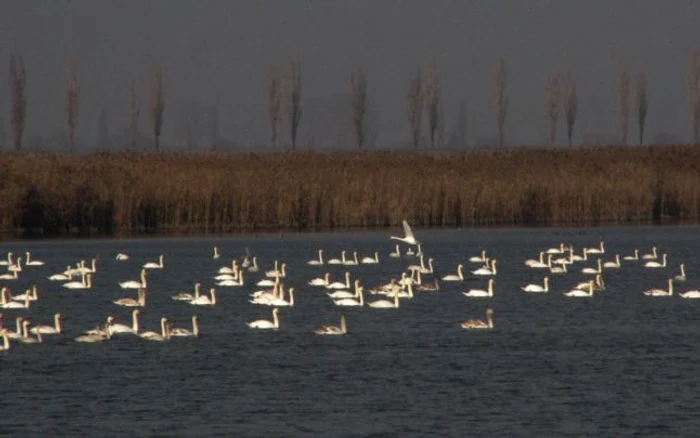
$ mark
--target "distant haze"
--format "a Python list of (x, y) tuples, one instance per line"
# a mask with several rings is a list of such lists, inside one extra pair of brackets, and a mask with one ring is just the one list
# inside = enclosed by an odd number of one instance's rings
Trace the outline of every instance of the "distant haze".
[[(631, 74), (646, 73), (649, 98), (647, 142), (691, 140), (685, 79), (689, 54), (699, 43), (700, 2), (696, 0), (590, 0), (586, 1), (504, 0), (413, 0), (295, 0), (285, 1), (147, 0), (29, 0), (4, 2), (0, 16), (2, 42), (0, 46), (0, 114), (6, 133), (5, 149), (10, 147), (7, 74), (7, 55), (13, 51), (23, 55), (27, 70), (28, 118), (24, 139), (26, 149), (58, 147), (60, 135), (65, 131), (64, 86), (69, 59), (77, 59), (81, 102), (77, 134), (81, 150), (93, 147), (104, 128), (98, 129), (101, 110), (106, 108), (111, 148), (124, 146), (121, 137), (128, 123), (128, 93), (131, 76), (138, 76), (142, 134), (148, 134), (147, 90), (149, 62), (156, 60), (164, 67), (166, 98), (163, 149), (183, 148), (188, 137), (194, 148), (205, 147), (208, 132), (202, 120), (213, 104), (217, 106), (222, 149), (268, 147), (270, 134), (266, 98), (266, 70), (272, 61), (280, 67), (293, 56), (300, 60), (303, 72), (302, 119), (298, 144), (300, 148), (354, 147), (353, 133), (349, 126), (349, 73), (361, 66), (367, 75), (373, 109), (370, 148), (410, 147), (410, 137), (406, 114), (406, 92), (411, 74), (434, 56), (439, 71), (445, 124), (442, 144), (464, 147), (455, 132), (464, 129), (457, 121), (460, 104), (464, 103), (467, 146), (491, 144), (497, 135), (491, 96), (493, 72), (498, 58), (505, 58), (510, 107), (506, 123), (506, 144), (543, 145), (547, 135), (543, 89), (548, 74), (555, 68), (572, 67), (578, 83), (579, 113), (574, 132), (574, 143), (617, 142), (619, 138), (616, 95), (618, 58), (625, 58)], [(284, 117), (278, 134), (285, 145), (289, 143), (289, 130)], [(637, 140), (634, 106), (630, 123), (630, 144)], [(565, 144), (564, 116), (560, 118), (558, 143)], [(193, 135), (184, 125), (200, 118), (200, 126)]]

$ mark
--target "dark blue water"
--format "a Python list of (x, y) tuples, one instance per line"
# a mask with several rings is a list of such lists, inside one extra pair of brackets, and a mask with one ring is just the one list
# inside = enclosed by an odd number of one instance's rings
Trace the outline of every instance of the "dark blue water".
[[(460, 291), (485, 286), (485, 279), (468, 278), (463, 284), (443, 284), (440, 293), (420, 293), (412, 300), (402, 300), (400, 310), (346, 308), (349, 334), (330, 338), (312, 334), (321, 324), (338, 323), (340, 311), (319, 288), (306, 287), (307, 280), (329, 271), (340, 280), (344, 267), (310, 267), (305, 264), (322, 247), (328, 256), (339, 256), (340, 250), (359, 251), (362, 256), (380, 252), (380, 264), (347, 268), (367, 286), (386, 282), (417, 258), (388, 259), (394, 245), (389, 232), (300, 234), (232, 238), (18, 242), (0, 245), (0, 252), (32, 250), (34, 258), (47, 261), (44, 267), (25, 268), (18, 281), (5, 281), (15, 295), (36, 282), (41, 298), (28, 310), (4, 310), (5, 324), (13, 329), (15, 315), (29, 316), (33, 324), (50, 324), (55, 311), (64, 314), (64, 334), (37, 345), (14, 344), (9, 352), (0, 354), (2, 391), (0, 434), (19, 436), (350, 436), (567, 436), (598, 435), (691, 436), (697, 434), (700, 373), (700, 300), (642, 296), (643, 289), (665, 286), (667, 277), (677, 275), (679, 262), (685, 262), (688, 278), (678, 291), (700, 288), (700, 228), (642, 228), (415, 231), (440, 275), (454, 272), (457, 264), (485, 249), (500, 262), (493, 299), (464, 298)], [(209, 309), (170, 300), (173, 293), (189, 291), (197, 280), (208, 290), (219, 267), (244, 254), (246, 246), (260, 260), (261, 270), (271, 269), (274, 259), (288, 263), (287, 285), (297, 288), (296, 307), (282, 309), (280, 331), (249, 330), (244, 322), (270, 317), (270, 307), (249, 304), (246, 297), (262, 274), (249, 274), (249, 287), (219, 289), (219, 305)], [(577, 247), (596, 246), (602, 238), (606, 243), (605, 260), (632, 253), (635, 247), (647, 253), (653, 244), (669, 254), (668, 269), (644, 269), (639, 262), (623, 262), (623, 269), (605, 271), (606, 290), (589, 299), (566, 298), (561, 294), (588, 277), (580, 273), (581, 263), (568, 275), (552, 277), (550, 294), (525, 294), (518, 287), (542, 280), (543, 272), (525, 267), (523, 261), (562, 241)], [(158, 330), (160, 316), (167, 316), (176, 326), (189, 326), (193, 312), (199, 314), (202, 336), (154, 344), (126, 334), (101, 344), (77, 344), (72, 338), (114, 315), (118, 322), (129, 323), (131, 309), (115, 306), (110, 300), (135, 294), (118, 288), (118, 281), (138, 279), (141, 263), (154, 260), (165, 253), (165, 269), (150, 271), (148, 304), (141, 317), (142, 330)], [(45, 278), (80, 260), (94, 257), (100, 257), (94, 287), (91, 291), (67, 291)], [(483, 316), (487, 304), (495, 310), (494, 331), (462, 331), (459, 321)], [(129, 253), (130, 261), (114, 261), (117, 252)], [(212, 260), (213, 245), (218, 245), (223, 257)]]

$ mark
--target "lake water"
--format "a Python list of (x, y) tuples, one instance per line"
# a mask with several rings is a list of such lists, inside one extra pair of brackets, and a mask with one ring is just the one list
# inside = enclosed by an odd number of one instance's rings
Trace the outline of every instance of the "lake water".
[[(434, 257), (438, 276), (454, 272), (459, 264), (484, 249), (499, 261), (493, 298), (467, 298), (459, 292), (484, 285), (487, 280), (469, 275), (463, 284), (443, 283), (440, 293), (416, 293), (414, 300), (402, 300), (400, 310), (345, 308), (349, 333), (345, 336), (316, 336), (312, 330), (323, 324), (338, 323), (340, 311), (320, 289), (305, 284), (328, 270), (338, 280), (346, 268), (339, 266), (312, 267), (305, 264), (322, 247), (328, 256), (338, 256), (342, 248), (365, 255), (380, 252), (380, 263), (347, 268), (368, 286), (384, 283), (418, 260), (414, 257), (387, 258), (394, 247), (388, 232), (296, 234), (215, 238), (16, 242), (1, 244), (0, 251), (29, 252), (47, 266), (25, 268), (18, 281), (5, 281), (15, 295), (38, 283), (40, 298), (28, 311), (4, 309), (5, 325), (14, 328), (15, 315), (29, 316), (34, 324), (51, 324), (54, 311), (63, 313), (64, 334), (37, 345), (13, 344), (11, 351), (0, 354), (2, 391), (0, 434), (16, 436), (345, 436), (570, 436), (593, 435), (696, 436), (700, 422), (696, 406), (700, 401), (700, 300), (643, 296), (642, 290), (666, 286), (666, 279), (677, 274), (680, 261), (685, 263), (689, 281), (678, 285), (678, 291), (700, 288), (700, 227), (644, 227), (630, 228), (454, 230), (415, 230), (427, 256)], [(211, 309), (170, 300), (172, 293), (190, 291), (197, 280), (207, 292), (219, 267), (244, 254), (246, 246), (258, 259), (262, 270), (271, 269), (275, 259), (289, 264), (285, 284), (297, 288), (296, 307), (282, 309), (280, 331), (251, 331), (244, 322), (271, 316), (269, 307), (250, 304), (247, 297), (262, 274), (249, 274), (249, 287), (219, 289), (219, 304)], [(550, 294), (527, 294), (518, 289), (527, 283), (541, 282), (544, 272), (526, 267), (522, 262), (563, 241), (578, 248), (596, 246), (601, 239), (606, 242), (605, 260), (658, 246), (660, 253), (668, 252), (668, 269), (644, 269), (639, 262), (623, 262), (622, 269), (605, 271), (606, 290), (589, 299), (566, 298), (561, 294), (589, 276), (580, 273), (583, 261), (565, 276), (552, 276)], [(141, 263), (154, 260), (165, 253), (165, 269), (150, 271), (148, 305), (142, 312), (141, 325), (145, 330), (159, 330), (159, 319), (165, 314), (176, 326), (189, 326), (192, 313), (199, 314), (202, 336), (154, 344), (126, 334), (100, 344), (77, 344), (72, 338), (114, 315), (120, 323), (130, 323), (131, 309), (113, 305), (110, 300), (136, 294), (119, 288), (118, 281), (138, 279)], [(82, 259), (89, 261), (94, 255), (100, 258), (92, 291), (68, 291), (45, 278)], [(487, 304), (496, 311), (493, 331), (463, 331), (458, 322), (471, 318), (483, 318)], [(130, 254), (129, 261), (115, 261), (118, 251)], [(218, 246), (223, 257), (212, 260), (213, 245)]]

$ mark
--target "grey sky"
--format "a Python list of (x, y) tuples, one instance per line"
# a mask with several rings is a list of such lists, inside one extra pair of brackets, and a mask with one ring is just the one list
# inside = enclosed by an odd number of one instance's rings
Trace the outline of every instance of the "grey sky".
[[(459, 102), (467, 103), (469, 143), (496, 136), (491, 98), (492, 72), (499, 56), (506, 59), (511, 107), (506, 124), (506, 141), (511, 144), (538, 144), (545, 138), (543, 88), (547, 74), (556, 67), (572, 66), (579, 85), (579, 116), (574, 133), (577, 143), (600, 135), (613, 142), (617, 137), (616, 76), (617, 56), (625, 56), (631, 72), (642, 71), (647, 75), (649, 98), (648, 139), (664, 132), (684, 140), (690, 139), (685, 83), (688, 56), (693, 47), (700, 46), (697, 30), (700, 2), (693, 0), (590, 0), (586, 1), (524, 0), (520, 1), (376, 0), (234, 0), (29, 0), (4, 2), (0, 20), (2, 31), (0, 89), (3, 101), (7, 102), (7, 54), (14, 50), (24, 55), (28, 76), (28, 120), (25, 138), (41, 135), (46, 143), (64, 128), (62, 88), (68, 59), (77, 57), (82, 98), (78, 131), (82, 143), (95, 142), (99, 109), (108, 108), (110, 131), (116, 135), (127, 123), (129, 77), (137, 75), (141, 84), (140, 99), (145, 105), (148, 63), (156, 59), (163, 64), (167, 89), (164, 135), (165, 145), (181, 143), (177, 124), (183, 104), (218, 105), (221, 136), (245, 146), (268, 143), (269, 131), (266, 113), (265, 75), (268, 64), (296, 56), (302, 61), (305, 109), (299, 145), (344, 142), (352, 143), (352, 136), (335, 134), (319, 101), (332, 101), (335, 106), (344, 105), (350, 70), (362, 65), (368, 76), (370, 96), (378, 114), (376, 147), (409, 144), (405, 105), (408, 76), (435, 55), (440, 73), (446, 123), (446, 137), (454, 126)], [(280, 136), (287, 142), (289, 130), (283, 125)], [(146, 110), (142, 108), (141, 128), (146, 127)], [(636, 140), (635, 122), (631, 122), (631, 140)], [(7, 103), (0, 110), (7, 125)], [(562, 116), (559, 138), (565, 133)]]

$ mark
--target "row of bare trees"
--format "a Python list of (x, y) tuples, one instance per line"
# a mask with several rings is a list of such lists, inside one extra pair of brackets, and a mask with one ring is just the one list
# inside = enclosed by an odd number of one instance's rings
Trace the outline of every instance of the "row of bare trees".
[[(283, 108), (288, 121), (292, 150), (296, 149), (298, 133), (302, 117), (302, 79), (301, 64), (297, 59), (287, 63), (283, 78), (274, 64), (270, 66), (267, 79), (268, 116), (271, 127), (271, 144), (276, 145), (278, 138), (278, 128)], [(436, 135), (443, 126), (438, 69), (435, 60), (431, 58), (424, 78), (420, 67), (410, 79), (407, 91), (407, 117), (413, 146), (418, 148), (423, 130), (423, 111), (427, 112), (428, 132), (431, 149), (436, 146)], [(566, 81), (562, 90), (560, 70), (555, 70), (547, 76), (545, 86), (545, 117), (547, 122), (549, 143), (555, 143), (560, 115), (563, 109), (567, 130), (567, 142), (571, 146), (578, 109), (577, 85), (572, 69), (566, 70)], [(637, 74), (633, 97), (630, 85), (630, 73), (623, 62), (619, 71), (617, 92), (620, 120), (620, 140), (627, 145), (631, 104), (633, 98), (640, 145), (643, 144), (648, 106), (646, 78), (642, 72)], [(22, 55), (12, 53), (9, 58), (10, 119), (15, 149), (20, 150), (27, 117), (26, 82), (27, 76)], [(364, 146), (366, 133), (366, 117), (368, 109), (368, 80), (363, 70), (359, 68), (350, 74), (350, 107), (356, 143), (361, 150)], [(165, 96), (163, 68), (154, 62), (149, 69), (149, 96), (148, 107), (155, 150), (160, 151), (160, 140), (164, 123)], [(493, 98), (498, 144), (503, 147), (509, 104), (507, 89), (507, 74), (505, 60), (501, 59), (497, 63), (493, 78)], [(700, 49), (692, 52), (687, 73), (687, 89), (693, 141), (698, 144), (700, 129)], [(72, 59), (68, 67), (65, 95), (66, 126), (69, 145), (74, 151), (80, 95), (77, 63)], [(137, 83), (135, 78), (131, 80), (129, 96), (130, 111), (129, 130), (131, 147), (135, 148), (139, 130), (140, 111), (137, 96)], [(102, 114), (98, 126), (106, 125), (106, 115)], [(213, 149), (217, 140), (212, 140)]]
[[(26, 91), (27, 75), (22, 54), (11, 53), (9, 59), (10, 121), (12, 129), (14, 148), (19, 151), (22, 147), (23, 135), (27, 118), (27, 108)], [(149, 106), (152, 130), (156, 151), (160, 151), (160, 141), (164, 120), (165, 97), (162, 67), (154, 62), (150, 68)], [(65, 110), (67, 134), (71, 152), (74, 152), (79, 110), (80, 92), (78, 81), (78, 68), (76, 60), (71, 60), (67, 70), (67, 78), (65, 90)], [(140, 111), (137, 97), (136, 78), (131, 81), (130, 94), (130, 121), (129, 128), (132, 148), (135, 147), (138, 131)], [(107, 129), (106, 110), (102, 110), (98, 122), (98, 130), (103, 138)]]

